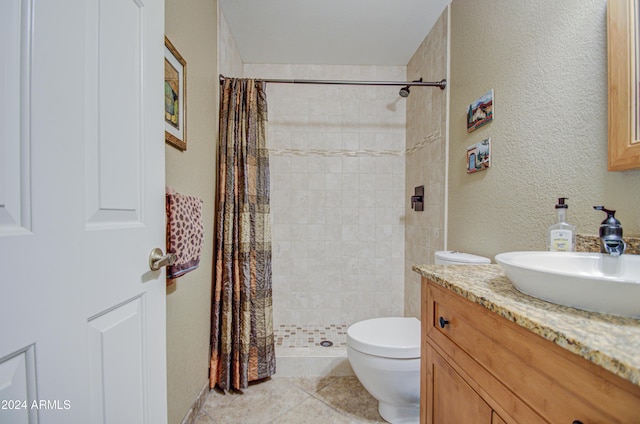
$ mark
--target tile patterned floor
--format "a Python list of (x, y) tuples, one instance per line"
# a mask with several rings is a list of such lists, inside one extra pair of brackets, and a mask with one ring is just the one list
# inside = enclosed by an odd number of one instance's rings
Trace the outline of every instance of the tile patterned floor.
[(274, 377), (270, 380), (250, 386), (243, 394), (221, 394), (215, 391), (211, 392), (196, 420), (196, 424), (341, 424), (386, 423), (377, 412), (377, 402), (362, 386), (355, 376), (345, 377)]

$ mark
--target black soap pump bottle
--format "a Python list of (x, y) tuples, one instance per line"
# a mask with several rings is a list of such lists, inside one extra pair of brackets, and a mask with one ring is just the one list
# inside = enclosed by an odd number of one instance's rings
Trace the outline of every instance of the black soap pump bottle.
[(547, 246), (549, 251), (559, 251), (570, 252), (575, 251), (576, 239), (576, 226), (566, 222), (566, 217), (568, 206), (565, 202), (569, 198), (560, 197), (555, 207), (557, 214), (557, 222), (549, 227), (547, 237)]

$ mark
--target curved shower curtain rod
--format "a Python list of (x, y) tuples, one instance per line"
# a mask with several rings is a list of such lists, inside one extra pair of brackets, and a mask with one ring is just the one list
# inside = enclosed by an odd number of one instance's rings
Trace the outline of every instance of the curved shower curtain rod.
[[(319, 84), (342, 85), (357, 85), (380, 86), (429, 86), (438, 87), (443, 91), (446, 87), (447, 83), (446, 79), (436, 82), (410, 81), (363, 81), (341, 80), (317, 80), (295, 79), (262, 79), (258, 78), (257, 80), (266, 82), (267, 83), (278, 83), (301, 84)], [(219, 76), (220, 84), (223, 84), (226, 77), (221, 74)]]

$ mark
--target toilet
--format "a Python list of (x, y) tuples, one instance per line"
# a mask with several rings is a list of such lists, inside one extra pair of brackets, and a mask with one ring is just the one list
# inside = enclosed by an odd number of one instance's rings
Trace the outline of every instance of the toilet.
[(491, 260), (487, 257), (479, 256), (462, 252), (454, 251), (436, 251), (434, 257), (435, 255), (435, 265), (471, 265), (490, 264)]
[[(394, 424), (419, 424), (420, 398), (420, 340), (421, 336), (420, 321), (412, 317), (385, 317), (364, 320), (351, 325), (347, 330), (347, 355), (353, 371), (363, 386), (378, 402), (378, 413), (388, 422)], [(458, 252), (440, 251), (435, 253), (435, 264), (456, 264), (460, 265), (487, 264), (491, 262), (489, 258)]]
[(378, 411), (385, 420), (394, 424), (419, 422), (420, 384), (419, 380), (420, 362), (420, 321), (412, 317), (386, 317), (364, 320), (351, 325), (347, 330), (347, 356), (355, 374), (363, 386), (378, 402)]

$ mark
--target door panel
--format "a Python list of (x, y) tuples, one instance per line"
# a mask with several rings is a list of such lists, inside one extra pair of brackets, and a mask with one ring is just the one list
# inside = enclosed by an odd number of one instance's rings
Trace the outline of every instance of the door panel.
[(145, 411), (147, 407), (144, 395), (148, 390), (145, 386), (144, 347), (142, 342), (146, 337), (143, 319), (145, 314), (143, 298), (137, 298), (89, 320), (89, 350), (91, 359), (90, 368), (92, 400), (92, 422), (106, 422), (117, 423), (132, 422), (141, 423), (148, 422)]
[[(86, 55), (86, 103), (91, 109), (87, 124), (87, 207), (88, 227), (93, 229), (112, 228), (134, 225), (140, 221), (142, 170), (141, 161), (144, 150), (142, 134), (144, 130), (141, 109), (143, 102), (143, 58), (141, 50), (144, 37), (142, 25), (146, 8), (132, 0), (91, 0), (88, 4)], [(119, 22), (115, 26), (109, 22)]]
[(28, 122), (29, 106), (29, 99), (30, 36), (30, 1), (9, 0), (2, 3), (3, 12), (0, 16), (0, 56), (4, 62), (0, 70), (0, 143), (0, 235), (25, 234), (30, 230), (30, 190), (28, 166), (29, 140)]
[(33, 423), (37, 421), (37, 409), (32, 408), (33, 402), (36, 398), (35, 381), (35, 372), (34, 349), (33, 345), (0, 360), (0, 407), (2, 422), (8, 424), (22, 424)]

